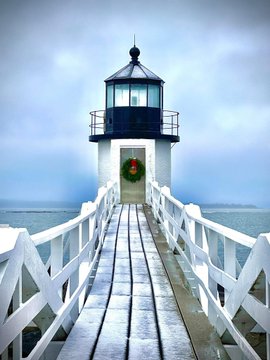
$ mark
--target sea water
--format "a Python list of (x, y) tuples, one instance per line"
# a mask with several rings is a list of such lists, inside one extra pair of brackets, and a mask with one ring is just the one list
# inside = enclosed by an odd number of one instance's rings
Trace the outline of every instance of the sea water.
[[(44, 208), (20, 209), (0, 209), (0, 224), (5, 224), (11, 227), (16, 228), (26, 228), (30, 235), (43, 231), (66, 222), (76, 217), (79, 213), (79, 209), (54, 208), (56, 209), (48, 208)], [(46, 243), (38, 246), (37, 247), (43, 263), (46, 263), (50, 255), (50, 243)]]
[[(8, 224), (12, 227), (17, 228), (26, 228), (31, 235), (63, 223), (75, 217), (79, 214), (79, 209), (49, 209), (41, 208), (39, 209), (0, 209), (0, 224)], [(212, 209), (202, 208), (202, 214), (205, 218), (243, 233), (253, 237), (257, 238), (260, 233), (265, 233), (270, 232), (270, 209)], [(237, 257), (241, 265), (243, 265), (249, 253), (249, 249), (243, 246), (237, 244)], [(42, 246), (38, 248), (44, 262), (49, 257), (49, 250), (48, 246)], [(220, 248), (221, 257), (223, 257), (222, 250)]]
[(204, 217), (215, 222), (238, 231), (253, 237), (257, 238), (259, 234), (264, 233), (270, 232), (270, 209), (209, 209), (205, 208), (207, 209), (202, 209), (202, 213)]
[(59, 225), (72, 219), (78, 215), (79, 211), (78, 209), (46, 208), (40, 208), (38, 209), (35, 208), (31, 209), (0, 209), (0, 224), (7, 224), (11, 227), (16, 228), (26, 228), (30, 235), (37, 233), (55, 226)]
[[(207, 219), (233, 229), (250, 236), (256, 238), (261, 234), (270, 232), (270, 209), (248, 209), (242, 208), (240, 209), (202, 209), (202, 215)], [(237, 244), (236, 247), (236, 256), (241, 266), (243, 266), (250, 252), (250, 248)], [(222, 264), (224, 260), (223, 253), (223, 247), (221, 243), (219, 243), (218, 251)]]

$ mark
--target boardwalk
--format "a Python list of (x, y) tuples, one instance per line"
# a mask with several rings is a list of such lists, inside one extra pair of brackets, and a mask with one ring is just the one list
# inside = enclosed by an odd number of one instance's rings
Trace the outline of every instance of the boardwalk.
[[(165, 359), (228, 359), (228, 354), (233, 359), (270, 359), (270, 336), (269, 285), (270, 273), (269, 259), (270, 253), (270, 234), (262, 234), (256, 239), (203, 218), (199, 207), (192, 204), (184, 205), (172, 196), (168, 187), (160, 188), (157, 183), (150, 183), (149, 197), (146, 206), (118, 206), (117, 183), (108, 182), (107, 187), (100, 188), (95, 202), (83, 203), (79, 216), (65, 223), (31, 236), (26, 229), (6, 228), (0, 230), (0, 358), (29, 359), (56, 359), (59, 353), (59, 359)], [(251, 252), (243, 267), (239, 264), (236, 250), (239, 245)], [(40, 257), (37, 246), (49, 244), (50, 256), (45, 265)], [(37, 334), (36, 343), (32, 342), (30, 347), (26, 336), (34, 330)], [(96, 278), (89, 297), (89, 280), (96, 271)], [(223, 259), (219, 253), (219, 249), (223, 249)], [(65, 342), (65, 334), (71, 333)]]
[(153, 240), (142, 206), (129, 205), (118, 205), (112, 218), (107, 232), (94, 283), (83, 310), (65, 343), (57, 359), (150, 359), (195, 359), (191, 343), (175, 301), (174, 295)]

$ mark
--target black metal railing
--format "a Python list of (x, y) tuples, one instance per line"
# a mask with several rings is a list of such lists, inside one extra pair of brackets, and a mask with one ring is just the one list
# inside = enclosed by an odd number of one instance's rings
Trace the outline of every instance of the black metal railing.
[(161, 120), (161, 134), (179, 136), (179, 112), (168, 110), (163, 110), (163, 117)]
[(90, 136), (97, 135), (103, 135), (105, 131), (106, 121), (106, 114), (105, 110), (96, 110), (98, 111), (94, 111), (90, 112), (91, 119), (90, 120)]
[[(175, 136), (179, 136), (179, 112), (168, 110), (162, 110), (162, 117), (160, 121), (160, 133), (164, 135)], [(106, 128), (106, 110), (98, 110), (90, 112), (91, 119), (90, 122), (90, 136), (101, 135), (105, 134)]]

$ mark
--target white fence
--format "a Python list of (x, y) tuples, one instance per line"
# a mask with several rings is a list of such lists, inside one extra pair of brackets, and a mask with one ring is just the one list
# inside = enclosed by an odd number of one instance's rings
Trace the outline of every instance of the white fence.
[[(116, 199), (116, 188), (114, 184), (108, 183), (107, 187), (99, 189), (97, 199), (93, 202), (84, 203), (79, 216), (63, 224), (37, 234), (30, 236), (26, 229), (14, 229), (9, 227), (0, 229), (0, 360), (23, 358), (23, 351), (27, 346), (27, 334), (36, 339), (36, 343), (33, 349), (25, 358), (29, 359), (52, 359), (59, 348), (76, 319), (83, 305), (89, 282), (89, 277), (95, 265), (103, 240), (107, 224), (110, 219)], [(50, 256), (48, 262), (44, 265), (37, 250), (36, 246), (47, 242), (50, 246)]]
[[(63, 224), (37, 234), (30, 236), (26, 229), (1, 228), (0, 233), (0, 359), (53, 359), (58, 351), (82, 308), (89, 283), (89, 277), (95, 265), (103, 240), (107, 224), (110, 219), (117, 197), (115, 184), (109, 183), (107, 187), (99, 189), (98, 196), (95, 202), (84, 203), (79, 216)], [(151, 183), (148, 202), (152, 207), (155, 216), (160, 222), (170, 247), (173, 250), (194, 294), (200, 301), (203, 309), (222, 339), (226, 349), (233, 360), (248, 359), (270, 359), (270, 234), (262, 234), (256, 239), (205, 219), (201, 216), (200, 207), (193, 205), (184, 205), (171, 196), (169, 188), (159, 188), (157, 183)], [(235, 248), (240, 245), (250, 249), (250, 254), (243, 267), (239, 264)], [(50, 245), (50, 255), (47, 264), (43, 264), (36, 246), (46, 243)], [(27, 334), (36, 339), (36, 344), (31, 344), (32, 350), (27, 352)], [(23, 356), (23, 349), (28, 355)]]
[[(155, 217), (160, 222), (170, 247), (176, 254), (177, 259), (189, 283), (191, 289), (200, 302), (204, 311), (222, 339), (226, 349), (232, 359), (238, 360), (245, 359), (270, 359), (270, 234), (262, 234), (256, 239), (203, 218), (199, 207), (192, 204), (185, 206), (170, 195), (170, 189), (166, 187), (160, 188), (156, 182), (150, 184), (150, 197), (148, 201), (151, 206)], [(236, 246), (240, 245), (250, 249), (250, 253), (243, 267), (239, 263), (236, 256)]]

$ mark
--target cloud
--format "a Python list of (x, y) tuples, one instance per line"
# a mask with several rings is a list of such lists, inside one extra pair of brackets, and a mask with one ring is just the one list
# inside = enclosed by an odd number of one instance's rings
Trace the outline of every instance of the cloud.
[(166, 2), (152, 0), (127, 3), (121, 0), (79, 1), (72, 0), (52, 2), (11, 0), (0, 4), (0, 45), (1, 49), (0, 68), (1, 83), (0, 90), (0, 131), (1, 135), (0, 150), (1, 169), (0, 196), (24, 196), (40, 199), (42, 194), (48, 198), (66, 200), (87, 197), (92, 184), (96, 185), (97, 145), (88, 143), (89, 110), (104, 109), (104, 85), (103, 80), (129, 62), (129, 50), (136, 32), (136, 42), (141, 50), (140, 61), (165, 80), (165, 108), (179, 111), (181, 122), (181, 143), (173, 148), (173, 189), (189, 201), (217, 201), (226, 199), (270, 205), (270, 198), (266, 190), (270, 182), (269, 165), (270, 151), (268, 138), (270, 120), (269, 102), (270, 98), (269, 65), (270, 4), (268, 0), (255, 2), (250, 0), (218, 2), (213, 0), (199, 1), (170, 0)]

